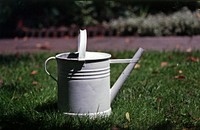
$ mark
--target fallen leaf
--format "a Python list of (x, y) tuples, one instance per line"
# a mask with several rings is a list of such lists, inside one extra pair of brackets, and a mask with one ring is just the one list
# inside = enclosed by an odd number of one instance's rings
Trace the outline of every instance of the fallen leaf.
[(126, 119), (130, 122), (130, 117), (129, 112), (126, 112), (125, 117), (126, 115)]
[(200, 117), (195, 117), (191, 114), (193, 113), (189, 113), (190, 117), (194, 118), (193, 119), (193, 120), (200, 121)]
[(181, 74), (184, 72), (182, 70), (178, 70), (178, 73)]
[(33, 81), (32, 83), (33, 85), (37, 85), (39, 83), (37, 81)]
[(183, 79), (187, 78), (183, 75), (179, 75), (175, 76), (175, 79)]
[(173, 56), (168, 56), (168, 59), (172, 60), (173, 58)]
[(129, 128), (128, 124), (125, 124), (124, 127), (125, 129)]
[(16, 53), (15, 54), (15, 58), (18, 58), (16, 59), (20, 58), (21, 54), (18, 52)]
[(177, 44), (176, 45), (176, 49), (180, 49), (181, 47), (179, 43)]
[(199, 62), (199, 58), (197, 57), (190, 56), (186, 58), (188, 59), (187, 60), (194, 62)]
[(19, 77), (18, 80), (21, 81), (22, 79), (22, 77)]
[(46, 43), (38, 43), (36, 44), (36, 48), (44, 50), (50, 50), (51, 48), (49, 42), (44, 42)]
[(37, 43), (36, 46), (36, 48), (39, 48), (43, 45), (41, 43)]
[(141, 65), (137, 63), (134, 68), (134, 69), (138, 69), (142, 66)]
[(0, 79), (0, 86), (1, 88), (3, 84), (3, 80), (1, 79)]
[(31, 75), (36, 75), (38, 72), (39, 71), (33, 70), (31, 73)]
[(161, 102), (162, 101), (162, 97), (157, 97), (156, 100), (157, 102)]
[(19, 40), (19, 37), (14, 37), (14, 40), (17, 41)]
[(23, 37), (23, 41), (27, 41), (28, 39), (28, 37)]
[(33, 66), (36, 68), (40, 68), (42, 66), (38, 65)]
[(192, 48), (190, 47), (186, 49), (186, 52), (190, 53), (191, 51), (192, 53)]
[(114, 126), (110, 129), (113, 130), (119, 130), (121, 129), (115, 126)]
[(125, 38), (125, 43), (130, 43), (131, 42), (130, 38)]
[(160, 65), (161, 67), (165, 67), (168, 66), (168, 62), (161, 62)]

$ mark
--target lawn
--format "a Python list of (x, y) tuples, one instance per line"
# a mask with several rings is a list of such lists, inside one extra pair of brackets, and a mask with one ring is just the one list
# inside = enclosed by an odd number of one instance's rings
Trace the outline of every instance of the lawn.
[[(150, 129), (154, 130), (158, 129), (200, 129), (200, 64), (199, 60), (200, 56), (200, 51), (192, 52), (181, 52), (177, 51), (167, 52), (150, 52), (145, 52), (135, 69), (128, 78), (112, 104), (112, 114), (109, 118), (95, 119), (91, 120), (87, 117), (83, 118), (66, 116), (57, 110), (57, 83), (47, 75), (44, 70), (44, 61), (49, 57), (55, 55), (54, 53), (23, 54), (7, 55), (0, 55), (0, 129), (102, 129)], [(111, 84), (113, 84), (126, 65), (124, 64), (111, 64)], [(135, 51), (130, 52), (111, 52), (113, 58), (131, 58)], [(52, 61), (49, 65), (49, 69), (56, 76), (56, 63)]]

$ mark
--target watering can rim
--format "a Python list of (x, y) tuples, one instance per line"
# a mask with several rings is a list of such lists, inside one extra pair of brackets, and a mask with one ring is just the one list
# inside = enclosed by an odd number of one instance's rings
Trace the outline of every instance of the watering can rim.
[[(111, 54), (102, 52), (96, 52), (86, 51), (85, 56), (84, 62), (85, 61), (95, 61), (102, 60), (106, 60), (111, 58)], [(56, 59), (65, 60), (76, 61), (80, 61), (78, 58), (78, 54), (80, 53), (76, 52), (63, 52), (65, 53), (60, 53), (55, 56)], [(71, 55), (75, 55), (75, 57), (73, 58), (67, 57), (71, 54)]]

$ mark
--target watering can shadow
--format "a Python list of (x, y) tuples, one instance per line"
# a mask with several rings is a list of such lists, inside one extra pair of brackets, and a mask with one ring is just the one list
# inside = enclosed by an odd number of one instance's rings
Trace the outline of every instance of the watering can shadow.
[[(139, 48), (135, 54), (131, 59), (110, 59), (111, 55), (107, 53), (97, 52), (89, 52), (84, 50), (86, 47), (85, 42), (78, 50), (78, 52), (73, 52), (61, 53), (55, 56), (48, 58), (45, 62), (45, 69), (46, 73), (50, 76), (57, 82), (58, 86), (58, 109), (65, 114), (72, 115), (95, 117), (109, 116), (111, 113), (111, 104), (124, 82), (128, 77), (134, 68), (135, 65), (139, 60), (144, 50), (145, 49)], [(112, 87), (110, 89), (110, 64), (114, 63), (129, 63)], [(57, 60), (57, 78), (51, 75), (51, 74), (47, 69), (47, 65), (50, 60)], [(84, 49), (80, 49), (80, 48), (84, 48)]]

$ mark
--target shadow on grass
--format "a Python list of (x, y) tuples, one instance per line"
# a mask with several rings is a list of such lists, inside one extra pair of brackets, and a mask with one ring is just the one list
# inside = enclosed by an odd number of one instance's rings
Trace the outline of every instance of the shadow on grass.
[(175, 128), (175, 126), (169, 121), (165, 121), (167, 122), (162, 122), (156, 125), (150, 127), (149, 130), (171, 130)]
[[(59, 114), (56, 116), (63, 116), (61, 115), (63, 114), (58, 112), (57, 103), (56, 101), (51, 101), (49, 102), (41, 104), (43, 105), (39, 105), (33, 110), (37, 111), (38, 115), (34, 117), (31, 117), (29, 113), (22, 112), (18, 112), (8, 115), (0, 116), (0, 130), (14, 129), (19, 130), (23, 130), (27, 129), (32, 130), (40, 129), (47, 130), (54, 130), (54, 129), (58, 130), (62, 130), (66, 129), (71, 130), (85, 129), (89, 129), (94, 130), (92, 129), (98, 130), (103, 129), (120, 130), (127, 130), (119, 127), (113, 127), (112, 120), (111, 118), (104, 118), (94, 119), (92, 120), (86, 117), (82, 118), (73, 116), (74, 117), (68, 116), (64, 116), (64, 118), (58, 119), (59, 121), (57, 122), (63, 122), (59, 125), (55, 124), (56, 119), (51, 119), (54, 118), (53, 114)], [(175, 128), (175, 126), (169, 121), (165, 121), (155, 125), (151, 126), (147, 129), (150, 130), (171, 130)], [(47, 117), (50, 116), (49, 120)], [(194, 130), (196, 130), (195, 127)]]
[(40, 121), (35, 121), (31, 120), (28, 116), (21, 112), (19, 112), (9, 115), (7, 115), (3, 116), (0, 122), (0, 125), (2, 130), (13, 129), (19, 130), (20, 129), (24, 129), (22, 130), (28, 129), (32, 130), (33, 129), (37, 129), (42, 126), (42, 122)]
[(41, 106), (35, 107), (36, 111), (32, 110), (28, 111), (18, 111), (11, 113), (4, 114), (6, 110), (0, 114), (0, 130), (5, 130), (10, 129), (21, 130), (30, 129), (28, 130), (45, 129), (60, 129), (58, 128), (53, 128), (47, 127), (48, 121), (45, 117), (48, 115), (45, 113), (50, 113), (49, 115), (57, 110), (56, 106), (57, 106), (55, 102), (50, 102)]
[(67, 128), (67, 130), (70, 125), (70, 124), (62, 126), (57, 126), (53, 124), (50, 123), (52, 123), (51, 121), (49, 122), (43, 117), (42, 116), (37, 118), (38, 119), (33, 119), (29, 117), (23, 113), (19, 112), (12, 115), (2, 117), (1, 121), (0, 122), (0, 130), (63, 130)]
[(52, 102), (48, 102), (43, 104), (36, 107), (35, 110), (39, 112), (58, 112), (57, 102), (53, 101)]
[(63, 115), (63, 113), (59, 112), (56, 101), (51, 101), (53, 102), (48, 102), (40, 106), (38, 106), (34, 109), (37, 111), (41, 113), (57, 113), (59, 117), (57, 118), (62, 117), (56, 121), (60, 120), (63, 123), (58, 126), (54, 125), (47, 129), (53, 129), (66, 130), (78, 130), (82, 129), (93, 130), (99, 130), (111, 128), (111, 124), (112, 124), (111, 120), (108, 118), (100, 118), (92, 119), (88, 117), (81, 117), (75, 116)]
[(58, 112), (57, 105), (58, 104), (54, 101), (50, 102), (48, 102), (38, 106), (33, 110), (27, 111), (18, 111), (11, 113), (6, 114), (0, 113), (0, 130), (14, 129), (17, 130), (28, 130), (26, 129), (32, 130), (36, 130), (40, 129), (45, 130), (77, 130), (82, 129), (99, 130), (111, 128), (111, 124), (112, 124), (111, 120), (108, 118), (90, 119), (89, 117), (85, 117), (67, 116), (68, 115), (63, 116), (63, 114)]

